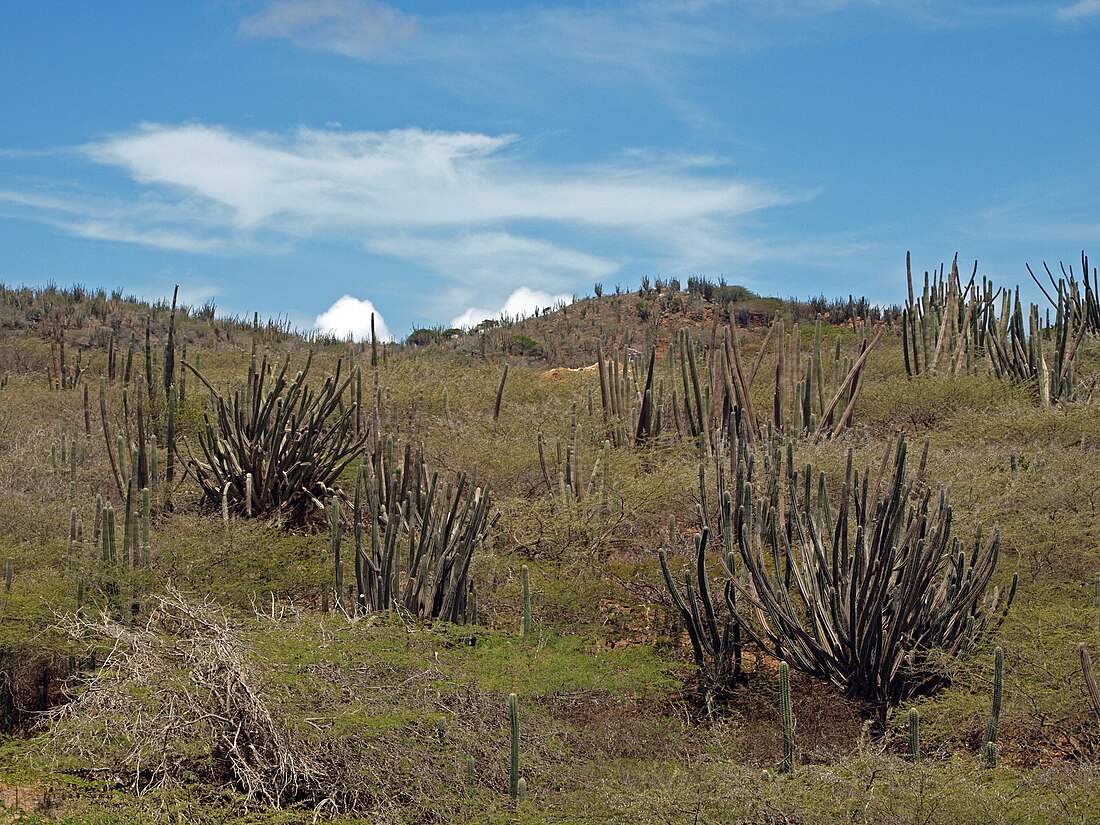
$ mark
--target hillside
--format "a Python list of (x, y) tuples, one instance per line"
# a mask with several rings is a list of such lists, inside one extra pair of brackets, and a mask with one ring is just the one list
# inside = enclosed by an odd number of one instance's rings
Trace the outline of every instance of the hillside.
[[(465, 331), (424, 330), (386, 347), (299, 335), (278, 320), (219, 318), (213, 305), (195, 310), (81, 289), (0, 289), (0, 557), (6, 568), (0, 603), (0, 800), (15, 821), (116, 822), (943, 822), (1094, 822), (1100, 820), (1100, 708), (1091, 704), (1077, 644), (1100, 651), (1100, 418), (1092, 392), (1100, 376), (1100, 320), (1086, 262), (1083, 283), (1066, 284), (1059, 308), (1017, 309), (1007, 293), (939, 269), (890, 309), (849, 301), (768, 299), (722, 283), (661, 281)], [(905, 652), (875, 699), (851, 675), (894, 645)], [(826, 668), (858, 624), (865, 646), (841, 669)], [(781, 684), (788, 666), (793, 751), (786, 752)], [(885, 563), (856, 586), (844, 576), (880, 550)], [(275, 471), (263, 463), (278, 450), (296, 457)], [(696, 538), (706, 526), (711, 552), (698, 560)], [(511, 775), (512, 729), (518, 736), (518, 773)]]

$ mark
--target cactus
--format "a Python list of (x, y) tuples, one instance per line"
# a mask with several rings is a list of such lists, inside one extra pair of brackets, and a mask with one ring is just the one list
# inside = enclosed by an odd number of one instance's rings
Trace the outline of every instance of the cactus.
[(869, 470), (856, 472), (851, 450), (837, 510), (833, 511), (820, 475), (818, 496), (813, 496), (813, 468), (798, 473), (789, 454), (785, 476), (777, 444), (765, 456), (766, 477), (756, 484), (738, 470), (733, 499), (740, 502), (741, 526), (736, 532), (740, 556), (752, 584), (733, 583), (760, 618), (759, 626), (742, 620), (741, 627), (765, 651), (816, 678), (831, 680), (883, 728), (890, 708), (914, 696), (931, 693), (948, 682), (949, 674), (935, 663), (934, 650), (958, 658), (966, 655), (1001, 625), (1015, 596), (1016, 576), (1006, 595), (988, 585), (996, 568), (1000, 546), (996, 529), (984, 543), (979, 530), (969, 554), (951, 534), (951, 511), (946, 489), (934, 494), (922, 479), (928, 445), (915, 475), (909, 474), (906, 443), (899, 437), (890, 474), (887, 451), (877, 477)]
[(123, 565), (133, 566), (136, 549), (132, 547), (131, 539), (134, 525), (134, 486), (135, 478), (131, 476), (126, 495), (124, 515), (123, 548), (121, 561)]
[(1092, 664), (1087, 645), (1084, 641), (1078, 644), (1081, 661), (1082, 670), (1089, 696), (1089, 700), (1092, 708), (1097, 718), (1097, 722), (1100, 723), (1100, 688), (1098, 688), (1092, 669)]
[(155, 488), (159, 473), (158, 461), (159, 457), (158, 452), (158, 441), (155, 433), (150, 435), (147, 444), (147, 450), (149, 462), (149, 473), (147, 486), (151, 489)]
[(915, 763), (919, 761), (919, 711), (915, 708), (910, 708), (908, 712), (909, 754), (909, 760)]
[(518, 699), (516, 693), (510, 693), (508, 701), (508, 706), (510, 729), (510, 754), (509, 781), (510, 796), (514, 803), (519, 800), (520, 781), (519, 766), (520, 734), (518, 708)]
[(493, 416), (494, 423), (499, 419), (505, 384), (508, 376), (509, 366), (506, 362), (496, 395)]
[(150, 526), (151, 504), (151, 496), (150, 489), (147, 487), (142, 489), (142, 513), (141, 528), (142, 532), (141, 551), (140, 557), (143, 565), (148, 566), (150, 561)]
[(529, 570), (527, 565), (523, 565), (521, 570), (523, 593), (523, 610), (522, 637), (528, 637), (531, 633), (532, 628), (531, 619), (531, 596), (530, 587)]
[[(245, 516), (250, 505), (252, 517), (282, 516), (290, 526), (300, 526), (320, 518), (324, 510), (322, 503), (332, 496), (341, 473), (359, 457), (366, 442), (366, 433), (355, 435), (355, 405), (344, 400), (354, 375), (342, 375), (342, 362), (338, 361), (334, 373), (317, 389), (306, 382), (312, 359), (292, 378), (288, 378), (289, 356), (278, 371), (264, 357), (258, 368), (251, 369), (246, 389), (227, 400), (193, 364), (183, 363), (209, 390), (214, 409), (204, 430), (199, 435), (201, 458), (187, 450), (186, 469), (199, 485), (206, 503), (213, 507), (225, 496), (228, 510)], [(246, 485), (249, 472), (254, 482), (253, 496), (246, 501)]]
[(106, 559), (110, 564), (115, 564), (117, 560), (117, 545), (115, 512), (113, 507), (108, 503), (105, 513), (104, 520), (105, 545), (107, 550)]
[(176, 435), (176, 423), (178, 395), (182, 395), (183, 380), (185, 373), (180, 373), (180, 392), (178, 393), (175, 383), (170, 387), (167, 398), (167, 423), (166, 446), (165, 479), (165, 495), (166, 505), (170, 505), (171, 489), (175, 471)]
[(783, 731), (783, 760), (780, 772), (791, 773), (794, 769), (794, 732), (793, 717), (790, 688), (790, 677), (788, 664), (784, 661), (779, 664), (780, 709)]
[(1003, 687), (1003, 650), (999, 646), (995, 648), (992, 705), (990, 718), (987, 727), (985, 738), (985, 749), (987, 756), (987, 764), (991, 767), (996, 767), (996, 744), (1001, 714)]
[(72, 507), (70, 513), (70, 522), (68, 548), (67, 560), (70, 568), (74, 559), (74, 549), (77, 538), (77, 530), (78, 520), (76, 507)]
[[(472, 617), (472, 587), (467, 578), (474, 549), (485, 541), (497, 516), (490, 516), (491, 499), (489, 489), (478, 487), (461, 472), (452, 481), (441, 481), (438, 474), (429, 474), (421, 449), (415, 453), (410, 445), (405, 446), (403, 463), (395, 460), (393, 439), (379, 439), (372, 454), (366, 457), (357, 475), (354, 505), (356, 583), (359, 591), (357, 610), (361, 613), (391, 609), (397, 602), (420, 618), (438, 618), (455, 622), (469, 622)], [(399, 552), (399, 547), (408, 547), (408, 553)]]
[(906, 261), (908, 299), (902, 312), (902, 342), (906, 371), (909, 376), (970, 373), (979, 367), (974, 354), (985, 351), (991, 322), (995, 323), (995, 301), (1000, 290), (994, 291), (991, 283), (984, 279), (980, 289), (976, 283), (977, 261), (968, 283), (964, 287), (959, 276), (957, 254), (953, 261), (950, 273), (945, 277), (942, 270), (930, 280), (926, 271), (924, 292), (918, 300), (914, 294), (911, 263), (911, 256), (907, 252)]
[[(711, 592), (706, 569), (706, 553), (710, 531), (706, 526), (695, 539), (696, 559), (695, 577), (685, 572), (684, 579), (685, 593), (681, 594), (668, 563), (667, 550), (663, 547), (657, 552), (668, 591), (687, 629), (707, 705), (717, 698), (722, 698), (740, 677), (740, 636), (736, 634), (738, 623), (733, 605), (733, 587), (729, 581), (724, 587), (725, 611)], [(670, 537), (674, 530), (674, 523), (670, 522)]]
[(343, 563), (341, 555), (341, 545), (342, 531), (340, 501), (336, 496), (331, 501), (331, 529), (332, 535), (331, 539), (334, 563), (335, 583), (335, 605), (338, 610), (343, 610)]
[(997, 767), (997, 747), (995, 741), (989, 741), (983, 746), (982, 753), (986, 767), (992, 769)]

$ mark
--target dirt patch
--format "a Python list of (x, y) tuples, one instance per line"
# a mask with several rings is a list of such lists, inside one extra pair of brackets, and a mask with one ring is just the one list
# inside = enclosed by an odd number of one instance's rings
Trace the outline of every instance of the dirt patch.
[(569, 375), (586, 374), (597, 372), (600, 367), (595, 363), (586, 367), (576, 368), (558, 367), (545, 371), (540, 374), (540, 378), (545, 381), (552, 382), (560, 381), (564, 379)]

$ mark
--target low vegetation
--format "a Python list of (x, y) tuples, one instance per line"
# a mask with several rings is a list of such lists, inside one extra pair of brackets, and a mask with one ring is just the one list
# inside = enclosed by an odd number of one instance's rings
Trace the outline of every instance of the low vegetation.
[(890, 822), (1092, 822), (1100, 820), (1100, 699), (1090, 653), (1100, 648), (1100, 419), (1091, 393), (1100, 377), (1095, 280), (1085, 268), (1044, 282), (1052, 318), (988, 284), (939, 271), (897, 307), (873, 307), (860, 298), (781, 300), (702, 278), (645, 281), (633, 292), (596, 285), (596, 297), (467, 330), (419, 330), (403, 345), (299, 335), (286, 325), (89, 290), (0, 288), (0, 564), (0, 816), (23, 822)]

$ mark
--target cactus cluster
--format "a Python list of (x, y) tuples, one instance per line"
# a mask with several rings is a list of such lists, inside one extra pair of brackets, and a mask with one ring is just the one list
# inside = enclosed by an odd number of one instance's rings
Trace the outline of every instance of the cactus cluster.
[(909, 296), (902, 316), (902, 342), (907, 372), (910, 376), (988, 372), (1005, 381), (1035, 386), (1044, 407), (1077, 398), (1077, 359), (1084, 335), (1100, 331), (1095, 289), (1088, 282), (1087, 258), (1083, 257), (1085, 288), (1080, 289), (1071, 274), (1056, 282), (1047, 268), (1056, 298), (1030, 273), (1055, 310), (1055, 318), (1041, 316), (1038, 304), (1031, 304), (1026, 316), (1017, 290), (996, 289), (986, 277), (976, 285), (977, 263), (965, 288), (959, 276), (956, 257), (946, 278), (942, 271), (931, 279), (926, 271), (922, 296), (915, 297), (910, 260), (907, 254), (907, 272)]
[[(833, 682), (881, 726), (891, 708), (908, 698), (933, 692), (949, 680), (935, 661), (936, 654), (964, 657), (1003, 622), (1015, 594), (1016, 576), (1006, 594), (990, 584), (999, 558), (999, 539), (995, 529), (986, 541), (979, 530), (969, 553), (951, 532), (952, 514), (946, 489), (935, 492), (923, 481), (928, 445), (915, 475), (908, 470), (908, 448), (903, 438), (885, 454), (877, 474), (856, 471), (851, 449), (840, 495), (830, 498), (824, 473), (794, 469), (793, 444), (788, 440), (785, 451), (774, 436), (764, 450), (762, 470), (746, 444), (744, 426), (728, 430), (728, 445), (717, 452), (729, 454), (730, 470), (717, 466), (720, 506), (717, 519), (726, 549), (724, 599), (714, 598), (706, 572), (707, 528), (697, 541), (696, 577), (686, 576), (687, 597), (680, 595), (662, 550), (661, 560), (667, 586), (691, 636), (697, 664), (706, 684), (733, 673), (735, 628), (769, 654), (814, 677)], [(705, 483), (701, 485), (701, 510), (706, 526), (709, 517)], [(730, 615), (727, 623), (717, 620), (722, 608)], [(743, 569), (735, 571), (735, 548)]]
[[(679, 369), (673, 367), (673, 348), (669, 349), (668, 377), (677, 373), (683, 392), (679, 395), (675, 380), (671, 381), (671, 410), (666, 412), (664, 379), (655, 382), (655, 350), (651, 350), (644, 383), (638, 383), (642, 363), (639, 359), (605, 360), (600, 352), (601, 395), (607, 426), (615, 445), (640, 444), (674, 425), (676, 432), (699, 443), (701, 453), (711, 453), (717, 446), (715, 435), (728, 427), (732, 418), (741, 417), (748, 439), (757, 441), (768, 429), (793, 438), (832, 438), (852, 425), (867, 360), (884, 331), (881, 326), (871, 338), (863, 337), (855, 354), (844, 354), (839, 336), (831, 352), (824, 352), (822, 318), (817, 319), (809, 350), (803, 354), (802, 333), (797, 323), (789, 331), (778, 315), (769, 327), (751, 363), (742, 352), (739, 330), (731, 326), (720, 333), (716, 322), (712, 328), (710, 345), (702, 349), (702, 360), (686, 329), (678, 335)], [(770, 418), (759, 414), (753, 401), (753, 387), (771, 345), (774, 355), (774, 380)]]
[(387, 610), (398, 604), (420, 618), (442, 619), (462, 623), (473, 622), (476, 614), (473, 587), (468, 578), (473, 551), (485, 541), (497, 517), (491, 514), (491, 493), (461, 472), (452, 480), (442, 480), (438, 473), (429, 473), (422, 452), (406, 444), (402, 459), (391, 438), (378, 441), (373, 451), (366, 456), (357, 474), (353, 510), (355, 548), (356, 610), (361, 613)]
[(996, 529), (985, 541), (979, 529), (969, 553), (951, 532), (952, 514), (946, 489), (935, 492), (923, 481), (928, 445), (915, 474), (908, 472), (908, 448), (900, 436), (890, 470), (888, 449), (873, 483), (871, 470), (856, 472), (851, 450), (835, 515), (826, 492), (826, 479), (810, 466), (795, 472), (789, 443), (785, 483), (781, 481), (779, 449), (774, 448), (765, 489), (758, 493), (750, 481), (741, 490), (741, 506), (745, 511), (739, 541), (741, 556), (752, 580), (752, 588), (739, 588), (753, 608), (758, 624), (743, 622), (746, 632), (764, 649), (810, 675), (832, 681), (883, 724), (889, 708), (910, 697), (929, 693), (948, 681), (945, 673), (931, 661), (934, 650), (956, 657), (964, 656), (1002, 623), (1015, 594), (1016, 576), (1007, 594), (989, 585), (998, 561), (1000, 544)]
[(560, 440), (556, 441), (553, 453), (548, 457), (547, 444), (540, 428), (537, 435), (537, 445), (541, 472), (548, 493), (567, 510), (579, 502), (588, 501), (587, 512), (592, 519), (597, 521), (609, 510), (611, 477), (611, 441), (605, 440), (586, 481), (580, 470), (580, 459), (581, 429), (574, 416), (569, 443), (564, 446)]
[[(291, 525), (302, 525), (324, 511), (324, 503), (332, 497), (338, 477), (361, 453), (368, 436), (355, 432), (356, 405), (346, 403), (344, 397), (353, 376), (342, 377), (342, 362), (338, 361), (334, 375), (326, 378), (319, 388), (307, 383), (312, 356), (294, 377), (288, 377), (289, 357), (277, 372), (265, 356), (259, 364), (252, 357), (246, 389), (226, 398), (192, 365), (185, 363), (210, 392), (214, 407), (213, 418), (207, 414), (205, 428), (199, 433), (200, 458), (189, 449), (183, 464), (198, 483), (207, 502), (216, 508), (225, 498), (225, 507), (235, 515), (261, 517), (280, 515)], [(252, 474), (253, 488), (248, 496), (247, 477)]]

